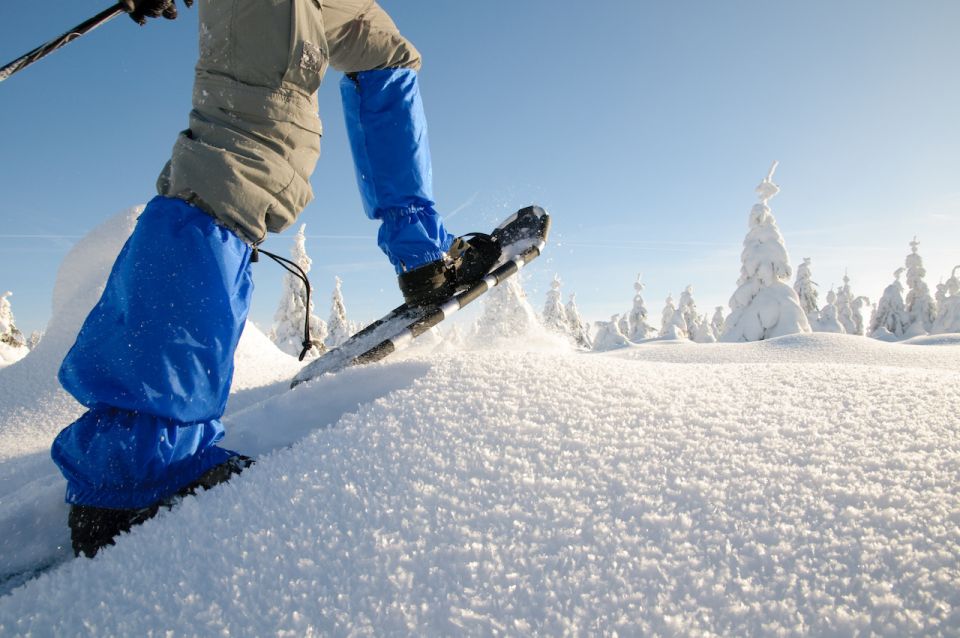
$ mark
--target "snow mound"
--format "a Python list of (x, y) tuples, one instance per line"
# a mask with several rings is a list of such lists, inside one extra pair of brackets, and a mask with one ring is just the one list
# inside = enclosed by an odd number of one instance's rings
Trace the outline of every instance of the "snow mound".
[[(756, 365), (696, 366), (639, 361), (602, 355), (476, 352), (470, 357), (437, 361), (423, 374), (391, 364), (356, 371), (350, 379), (329, 377), (260, 407), (264, 429), (283, 428), (290, 418), (327, 420), (338, 391), (372, 380), (406, 377), (407, 384), (342, 416), (337, 423), (269, 456), (230, 483), (136, 529), (94, 560), (75, 560), (0, 599), (0, 634), (63, 634), (82, 626), (90, 634), (370, 635), (613, 634), (629, 635), (948, 634), (960, 619), (952, 604), (960, 593), (960, 500), (955, 483), (960, 454), (953, 445), (960, 397), (957, 370), (875, 367), (870, 375), (850, 374), (849, 365), (780, 364), (773, 355)], [(762, 371), (764, 383), (744, 384), (745, 369)], [(923, 360), (937, 350), (923, 347), (914, 354)]]

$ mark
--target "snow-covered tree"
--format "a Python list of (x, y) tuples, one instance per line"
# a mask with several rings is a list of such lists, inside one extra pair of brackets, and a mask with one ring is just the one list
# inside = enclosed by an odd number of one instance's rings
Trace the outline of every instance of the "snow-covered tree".
[(547, 294), (545, 305), (543, 310), (542, 317), (544, 327), (552, 332), (566, 336), (570, 336), (570, 325), (562, 299), (560, 290), (561, 284), (559, 275), (555, 275), (550, 289)]
[(906, 258), (906, 280), (909, 291), (906, 296), (905, 305), (908, 318), (906, 333), (911, 336), (930, 333), (937, 316), (936, 305), (924, 280), (926, 272), (923, 266), (922, 259), (918, 252), (919, 243), (915, 237), (910, 243), (911, 253)]
[(330, 349), (341, 346), (350, 336), (350, 323), (348, 319), (342, 293), (342, 281), (339, 277), (335, 277), (335, 287), (332, 295), (330, 315), (328, 322), (328, 333), (325, 343), (326, 347)]
[(837, 295), (832, 288), (827, 292), (827, 303), (820, 311), (820, 316), (815, 328), (817, 332), (838, 333), (842, 334), (847, 332), (846, 328), (840, 320), (837, 305)]
[[(313, 300), (307, 308), (306, 289), (300, 278), (288, 273), (284, 278), (282, 294), (274, 318), (274, 323), (269, 335), (275, 344), (283, 351), (294, 356), (299, 356), (303, 348), (304, 328), (307, 315), (309, 315), (311, 338), (316, 345), (305, 355), (305, 359), (317, 358), (325, 349), (323, 343), (327, 336), (326, 324), (313, 313)], [(305, 224), (300, 227), (291, 250), (291, 260), (299, 266), (305, 273), (309, 273), (312, 263), (305, 246)]]
[(31, 351), (35, 349), (39, 344), (43, 338), (44, 332), (40, 330), (35, 330), (31, 332), (31, 333), (27, 341), (27, 346)]
[(899, 268), (894, 272), (895, 278), (894, 282), (887, 286), (871, 318), (870, 331), (870, 336), (883, 339), (894, 338), (902, 338), (905, 333), (908, 319), (903, 300), (903, 284), (899, 280), (905, 268)]
[(852, 303), (852, 314), (854, 329), (851, 333), (860, 336), (864, 336), (866, 332), (866, 324), (863, 312), (864, 308), (870, 306), (870, 299), (864, 296), (857, 296)]
[(798, 266), (794, 289), (798, 296), (801, 307), (807, 316), (810, 323), (812, 324), (819, 318), (818, 284), (812, 280), (811, 266), (811, 258), (807, 257), (803, 259), (803, 263)]
[(592, 346), (592, 339), (590, 334), (589, 325), (585, 322), (580, 313), (575, 300), (575, 294), (571, 293), (567, 304), (565, 308), (570, 327), (570, 332), (573, 336), (574, 341), (578, 347), (590, 349)]
[(22, 332), (16, 326), (11, 304), (8, 298), (13, 294), (8, 291), (0, 295), (0, 367), (13, 363), (23, 358), (29, 351)]
[(692, 290), (692, 286), (688, 285), (681, 295), (677, 311), (683, 319), (683, 324), (686, 328), (687, 335), (691, 340), (695, 338), (696, 325), (699, 321), (699, 315), (693, 297)]
[(846, 333), (851, 334), (857, 334), (856, 322), (853, 316), (853, 305), (854, 296), (849, 285), (850, 279), (845, 272), (843, 279), (844, 284), (837, 290), (835, 303), (837, 310), (837, 316)]
[(621, 330), (621, 323), (619, 315), (612, 315), (610, 322), (598, 322), (598, 328), (597, 333), (593, 341), (593, 349), (596, 351), (606, 351), (629, 346), (630, 342)]
[(672, 294), (668, 294), (661, 316), (661, 327), (659, 335), (661, 338), (676, 339), (683, 339), (687, 338), (688, 332), (688, 327), (682, 315), (677, 310), (675, 306)]
[(518, 277), (511, 277), (494, 288), (486, 294), (482, 313), (475, 326), (474, 336), (482, 343), (508, 338), (515, 338), (540, 332), (542, 327), (536, 313), (529, 302)]
[(950, 333), (960, 333), (960, 279), (957, 274), (960, 266), (956, 266), (952, 271), (950, 279), (944, 285), (943, 301), (938, 305), (938, 315), (931, 332), (935, 334)]
[(693, 340), (698, 343), (713, 343), (717, 341), (711, 322), (708, 319), (707, 315), (704, 315), (696, 320), (696, 324), (694, 329)]
[(807, 317), (793, 288), (786, 282), (792, 274), (784, 241), (767, 202), (781, 190), (772, 180), (778, 163), (774, 162), (768, 174), (756, 189), (760, 201), (752, 209), (749, 216), (750, 229), (745, 239), (741, 258), (742, 264), (738, 287), (730, 301), (731, 313), (725, 324), (721, 341), (731, 342), (754, 341), (811, 330)]
[(715, 312), (711, 320), (711, 329), (715, 338), (719, 339), (722, 334), (725, 321), (724, 310), (723, 306), (715, 306)]
[(642, 276), (638, 274), (636, 282), (634, 283), (635, 295), (633, 299), (633, 305), (628, 317), (628, 330), (625, 334), (630, 341), (637, 342), (650, 338), (656, 335), (657, 330), (647, 323), (648, 313), (642, 295), (644, 285), (641, 280)]

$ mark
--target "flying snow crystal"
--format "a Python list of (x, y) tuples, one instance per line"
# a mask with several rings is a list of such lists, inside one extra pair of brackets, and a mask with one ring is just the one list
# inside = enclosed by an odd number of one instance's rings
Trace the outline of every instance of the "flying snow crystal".
[(794, 288), (797, 294), (802, 308), (806, 314), (812, 326), (819, 318), (818, 284), (812, 280), (811, 265), (811, 258), (805, 257), (803, 262), (797, 269), (797, 273)]
[[(296, 356), (301, 353), (306, 318), (309, 313), (311, 338), (316, 344), (305, 356), (306, 360), (317, 358), (325, 349), (323, 342), (327, 336), (327, 328), (325, 323), (313, 313), (313, 303), (311, 299), (309, 309), (306, 304), (306, 289), (302, 281), (289, 272), (284, 278), (284, 284), (270, 336), (274, 343), (285, 353)], [(305, 273), (309, 273), (312, 263), (305, 246), (305, 223), (296, 234), (291, 252), (291, 260), (299, 266)]]
[(904, 289), (900, 279), (905, 268), (898, 268), (894, 273), (895, 278), (894, 282), (887, 286), (872, 316), (869, 336), (885, 340), (904, 338), (908, 319), (904, 304), (903, 293)]
[(677, 310), (674, 304), (672, 294), (668, 294), (661, 316), (661, 328), (659, 334), (659, 338), (672, 339), (683, 339), (687, 337), (687, 326), (682, 315)]
[(335, 277), (335, 287), (332, 297), (331, 309), (328, 324), (328, 333), (325, 343), (326, 347), (330, 349), (341, 346), (350, 336), (350, 324), (347, 318), (342, 292), (342, 281), (339, 277)]
[(536, 313), (530, 305), (518, 277), (511, 277), (486, 294), (482, 315), (477, 321), (474, 335), (480, 343), (488, 343), (503, 339), (508, 339), (541, 332), (542, 327)]
[(6, 366), (22, 359), (29, 351), (26, 341), (22, 333), (16, 326), (9, 297), (12, 296), (12, 292), (7, 291), (0, 296), (0, 367)]
[(932, 334), (953, 333), (960, 333), (960, 279), (957, 275), (960, 266), (955, 266), (951, 272), (951, 276), (943, 286), (943, 298), (938, 307), (937, 319), (933, 327)]
[(621, 330), (620, 315), (612, 315), (610, 322), (598, 322), (598, 328), (596, 336), (593, 341), (593, 349), (600, 352), (612, 350), (629, 346), (630, 342)]
[(633, 342), (639, 342), (649, 338), (655, 337), (657, 333), (656, 329), (649, 325), (647, 322), (648, 313), (641, 293), (644, 289), (644, 285), (641, 280), (643, 275), (638, 274), (636, 282), (634, 284), (635, 294), (632, 308), (628, 316), (628, 322), (629, 330), (625, 333), (628, 339)]
[(906, 329), (906, 336), (917, 336), (930, 333), (937, 316), (935, 303), (923, 278), (926, 274), (921, 257), (918, 252), (919, 243), (915, 237), (910, 243), (911, 253), (905, 259), (907, 285), (909, 289), (905, 300), (908, 323)]
[(561, 335), (570, 336), (570, 324), (564, 307), (562, 301), (560, 289), (561, 285), (559, 275), (555, 275), (548, 292), (542, 316), (543, 323), (544, 327), (553, 332)]
[(848, 332), (840, 320), (837, 304), (837, 293), (831, 288), (827, 294), (827, 304), (820, 310), (820, 317), (816, 325), (816, 332), (838, 333), (843, 334)]
[(570, 331), (578, 347), (592, 349), (592, 341), (589, 326), (582, 317), (576, 304), (575, 298), (575, 294), (571, 293), (567, 304), (565, 308), (570, 327)]
[(750, 229), (744, 241), (741, 274), (738, 280), (738, 288), (730, 300), (731, 313), (726, 322), (721, 340), (727, 342), (756, 341), (801, 332), (810, 332), (811, 328), (795, 291), (786, 281), (792, 274), (784, 241), (767, 202), (781, 190), (772, 180), (778, 163), (774, 161), (768, 174), (756, 189), (760, 202), (752, 207), (749, 217)]

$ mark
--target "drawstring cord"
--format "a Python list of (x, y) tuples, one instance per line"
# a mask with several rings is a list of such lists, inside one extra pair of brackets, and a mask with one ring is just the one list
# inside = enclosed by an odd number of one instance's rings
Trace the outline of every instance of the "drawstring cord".
[(310, 350), (318, 345), (311, 339), (310, 330), (310, 309), (311, 287), (306, 273), (299, 265), (292, 261), (268, 251), (262, 249), (257, 246), (252, 246), (251, 263), (255, 263), (259, 261), (259, 253), (266, 255), (291, 274), (301, 280), (304, 285), (306, 293), (306, 308), (304, 326), (304, 339), (301, 345), (303, 348), (299, 356), (299, 360), (303, 361), (306, 355)]

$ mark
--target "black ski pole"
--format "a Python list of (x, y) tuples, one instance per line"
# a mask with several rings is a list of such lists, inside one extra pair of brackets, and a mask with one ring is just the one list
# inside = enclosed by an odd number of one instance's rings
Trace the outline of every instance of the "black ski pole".
[(79, 37), (85, 34), (125, 11), (119, 3), (101, 12), (58, 37), (42, 45), (0, 68), (0, 81), (5, 80), (18, 71), (35, 62)]

